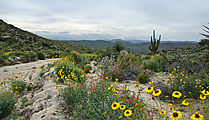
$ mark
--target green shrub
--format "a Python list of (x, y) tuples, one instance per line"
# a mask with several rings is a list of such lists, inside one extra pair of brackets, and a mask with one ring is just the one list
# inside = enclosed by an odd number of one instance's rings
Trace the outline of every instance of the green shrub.
[(39, 74), (40, 77), (42, 78), (45, 73), (45, 71), (41, 71)]
[(14, 108), (15, 107), (16, 99), (15, 97), (11, 92), (0, 90), (0, 119), (1, 119), (6, 116), (9, 115)]
[(152, 56), (151, 55), (150, 59), (142, 61), (142, 67), (145, 69), (149, 69), (155, 72), (164, 71), (166, 70), (166, 65), (168, 64), (165, 60), (161, 55), (157, 54), (158, 55)]
[(39, 60), (45, 60), (46, 58), (44, 54), (45, 53), (39, 52), (36, 53), (36, 54)]
[(75, 104), (79, 104), (81, 100), (81, 98), (86, 98), (88, 93), (87, 94), (87, 90), (86, 86), (82, 87), (84, 86), (80, 87), (82, 86), (77, 86), (73, 84), (71, 84), (67, 85), (71, 87), (66, 88), (62, 91), (62, 95), (65, 101), (65, 102), (68, 106), (68, 108), (73, 108), (77, 105)]
[(35, 53), (33, 52), (27, 52), (25, 53), (24, 53), (22, 57), (21, 57), (23, 62), (25, 63), (35, 61), (37, 60), (37, 57)]
[(6, 60), (8, 60), (9, 56), (2, 53), (0, 53), (0, 63), (5, 63)]
[(144, 73), (138, 74), (137, 80), (141, 83), (144, 84), (144, 83), (148, 83), (149, 81), (149, 76), (146, 72), (142, 72)]
[(14, 93), (15, 92), (21, 93), (24, 89), (25, 91), (25, 89), (27, 86), (26, 82), (25, 82), (21, 80), (16, 80), (12, 82), (11, 89)]

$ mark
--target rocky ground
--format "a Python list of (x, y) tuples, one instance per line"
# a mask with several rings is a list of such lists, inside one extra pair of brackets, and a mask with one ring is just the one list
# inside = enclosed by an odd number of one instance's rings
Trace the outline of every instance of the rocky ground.
[[(22, 64), (19, 64), (11, 66), (5, 66), (0, 68), (1, 73), (0, 76), (1, 80), (9, 81), (11, 79), (23, 79), (29, 85), (31, 90), (25, 91), (23, 93), (19, 98), (16, 104), (16, 108), (14, 112), (10, 115), (3, 119), (4, 120), (14, 120), (19, 119), (26, 120), (30, 119), (31, 120), (62, 120), (66, 119), (66, 115), (65, 117), (61, 112), (61, 111), (65, 111), (65, 105), (56, 87), (54, 72), (54, 68), (49, 69), (43, 76), (44, 77), (40, 78), (39, 74), (41, 70), (40, 67), (49, 63), (53, 61), (56, 61), (58, 59), (52, 59), (48, 60), (41, 60), (34, 62)], [(32, 78), (30, 80), (29, 77), (31, 74)]]
[[(62, 113), (66, 112), (66, 106), (60, 95), (55, 82), (56, 80), (56, 76), (54, 72), (54, 68), (52, 67), (46, 71), (46, 72), (41, 79), (39, 75), (41, 70), (40, 67), (47, 64), (57, 60), (58, 59), (52, 59), (50, 60), (41, 60), (34, 62), (22, 64), (12, 65), (14, 66), (5, 66), (0, 68), (1, 73), (0, 76), (0, 82), (4, 80), (8, 81), (15, 78), (18, 79), (22, 79), (27, 82), (30, 87), (30, 90), (24, 92), (19, 98), (16, 104), (16, 108), (14, 112), (10, 115), (2, 120), (14, 120), (18, 119), (29, 120), (27, 119), (34, 120), (59, 120), (70, 119)], [(138, 89), (141, 89), (141, 93), (140, 95), (147, 107), (147, 109), (153, 109), (157, 108), (156, 101), (159, 106), (161, 104), (162, 108), (166, 111), (168, 103), (158, 100), (154, 101), (151, 94), (146, 93), (145, 89), (150, 85), (148, 84), (140, 84), (138, 88), (134, 86), (139, 82), (131, 80), (127, 80), (117, 84), (118, 89), (122, 89), (124, 85), (127, 85), (127, 90), (133, 91), (138, 94)], [(150, 79), (154, 82), (167, 80), (168, 76), (166, 73), (155, 73)], [(97, 80), (100, 73), (93, 73), (97, 69), (91, 61), (91, 65), (93, 69), (88, 77), (87, 85), (92, 79)], [(28, 77), (31, 76), (31, 78)], [(195, 107), (198, 108), (198, 106)]]

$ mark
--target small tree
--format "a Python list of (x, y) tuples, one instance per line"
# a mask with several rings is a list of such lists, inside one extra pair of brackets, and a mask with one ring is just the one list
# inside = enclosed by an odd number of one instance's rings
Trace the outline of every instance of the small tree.
[(113, 50), (117, 52), (119, 52), (124, 49), (124, 47), (120, 42), (116, 42), (113, 46)]

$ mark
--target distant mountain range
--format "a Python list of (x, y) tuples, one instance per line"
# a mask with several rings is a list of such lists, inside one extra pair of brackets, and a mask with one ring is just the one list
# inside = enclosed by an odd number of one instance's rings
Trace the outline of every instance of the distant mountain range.
[[(83, 46), (94, 48), (104, 49), (109, 47), (111, 48), (114, 44), (116, 42), (120, 42), (125, 48), (127, 50), (134, 52), (148, 52), (149, 50), (150, 41), (146, 40), (125, 40), (117, 39), (113, 39), (111, 40), (75, 40), (77, 41), (70, 40), (66, 40), (63, 42), (67, 42), (71, 44)], [(160, 45), (159, 50), (164, 50), (178, 48), (185, 47), (189, 47), (198, 44), (198, 42), (192, 41), (161, 41)]]

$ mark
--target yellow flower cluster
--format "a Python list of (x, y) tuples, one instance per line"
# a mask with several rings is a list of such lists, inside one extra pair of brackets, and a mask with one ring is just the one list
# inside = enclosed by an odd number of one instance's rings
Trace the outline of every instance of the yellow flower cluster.
[[(132, 115), (132, 110), (126, 110), (125, 111), (126, 107), (126, 106), (121, 103), (118, 103), (114, 101), (111, 106), (113, 110), (117, 110), (119, 108), (121, 111), (125, 110), (124, 113), (124, 116), (128, 117)], [(121, 118), (122, 118), (122, 116), (118, 117)]]

